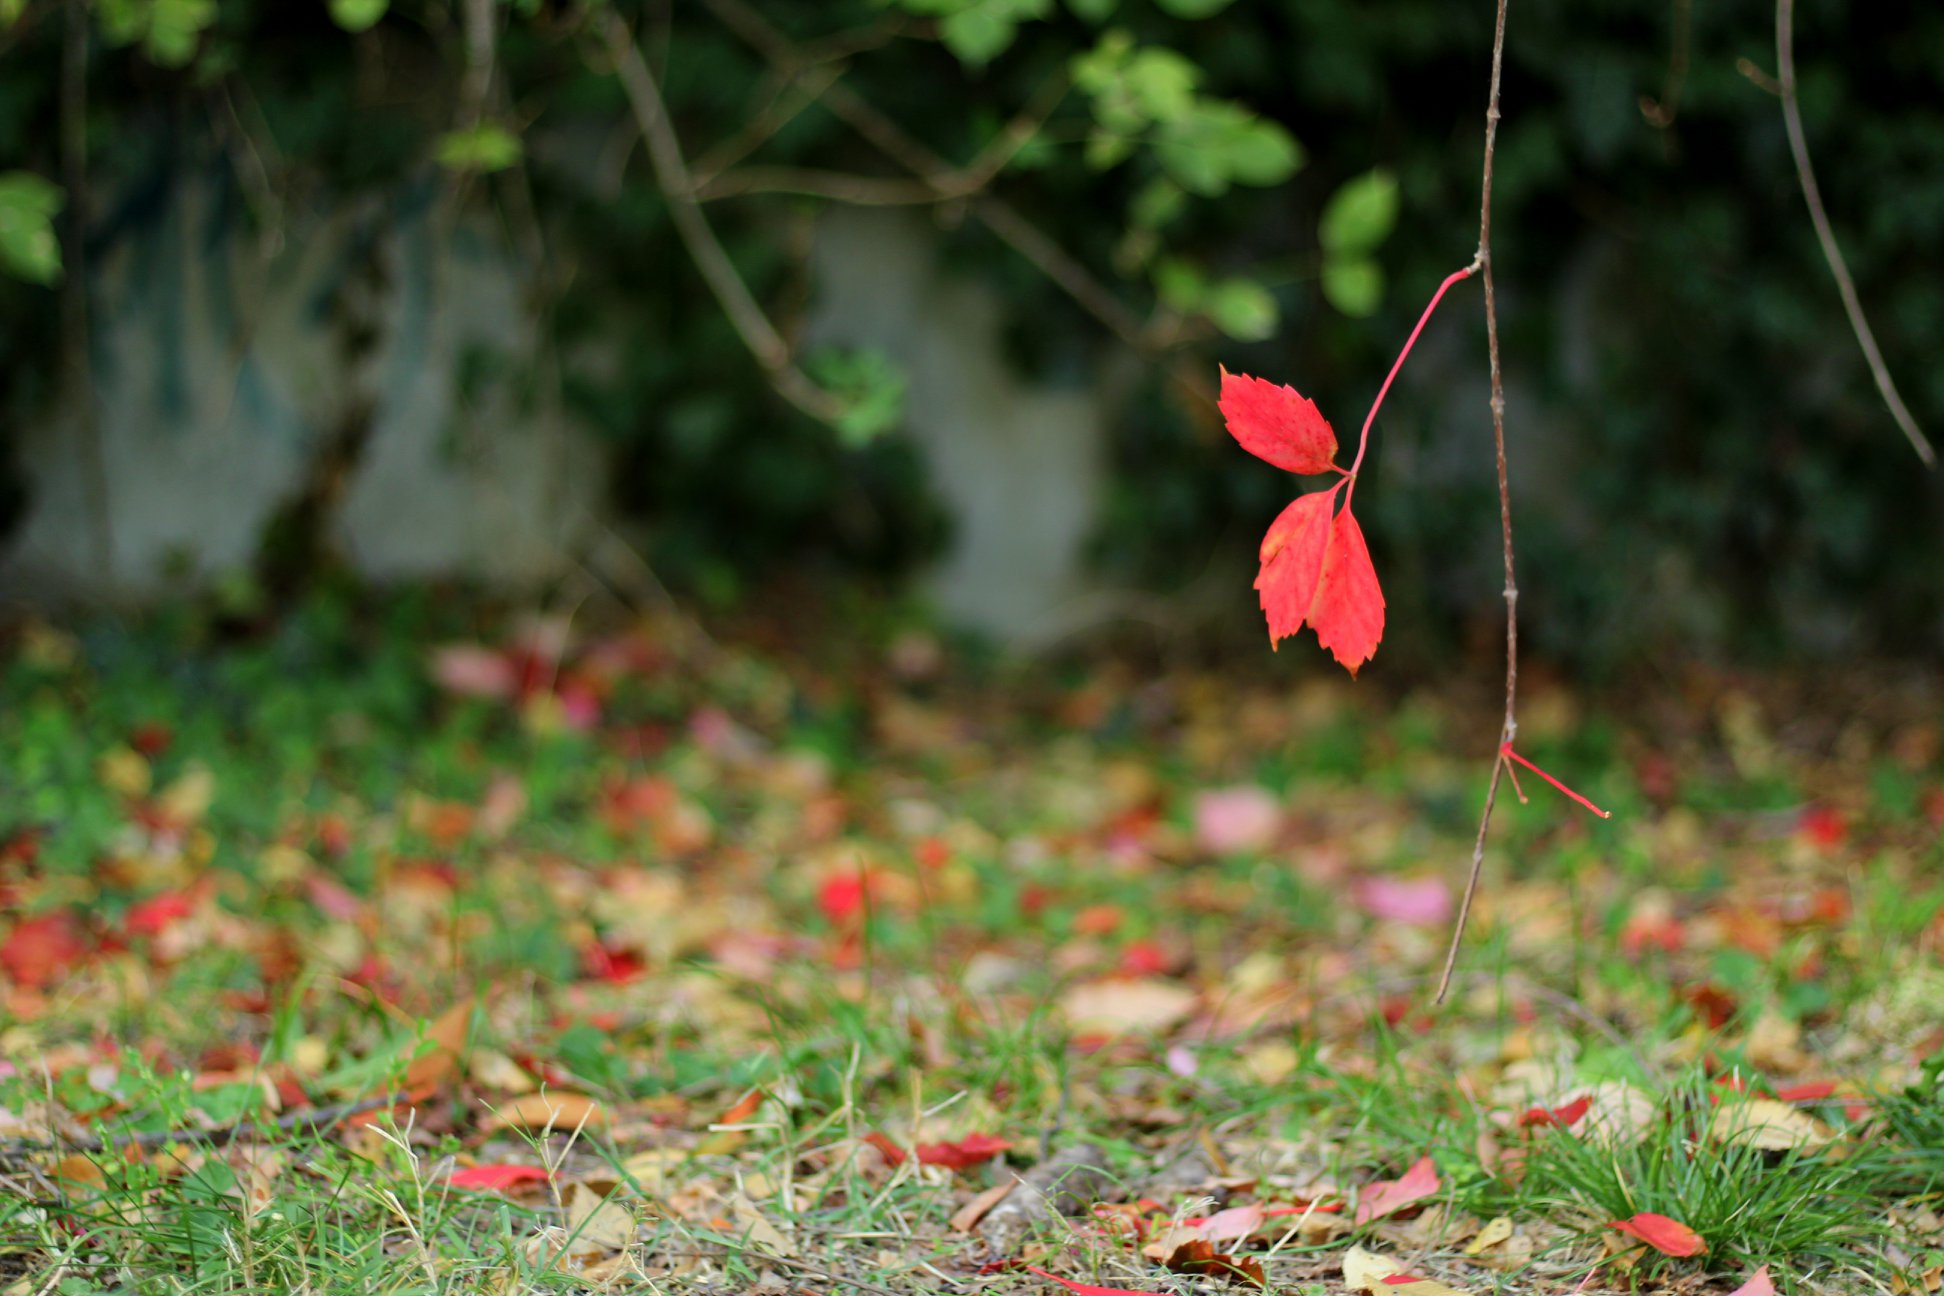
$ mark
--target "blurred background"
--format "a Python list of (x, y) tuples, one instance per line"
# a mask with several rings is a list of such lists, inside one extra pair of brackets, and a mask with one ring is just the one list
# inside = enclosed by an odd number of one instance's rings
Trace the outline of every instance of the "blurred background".
[[(439, 583), (525, 595), (571, 579), (723, 609), (786, 607), (837, 587), (882, 593), (1002, 645), (1032, 649), (1115, 628), (1260, 649), (1254, 545), (1297, 485), (1231, 443), (1212, 404), (1217, 364), (1296, 385), (1348, 442), (1431, 288), (1473, 255), (1491, 5), (1422, 0), (663, 0), (0, 0), (0, 336), (0, 595), (13, 605), (135, 606), (208, 598), (245, 618), (271, 617), (319, 585)], [(1775, 92), (1774, 14), (1766, 5), (1609, 0), (1524, 7), (1509, 34), (1495, 220), (1526, 643), (1590, 680), (1666, 657), (1750, 662), (1922, 657), (1944, 647), (1944, 486), (1914, 458), (1875, 390), (1806, 217)], [(1944, 11), (1930, 4), (1804, 5), (1797, 19), (1802, 111), (1836, 232), (1917, 423), (1944, 428), (1944, 297), (1936, 289), (1944, 221)], [(1359, 510), (1390, 600), (1389, 663), (1433, 669), (1455, 648), (1497, 651), (1500, 579), (1479, 291), (1463, 284), (1432, 323), (1377, 424)]]

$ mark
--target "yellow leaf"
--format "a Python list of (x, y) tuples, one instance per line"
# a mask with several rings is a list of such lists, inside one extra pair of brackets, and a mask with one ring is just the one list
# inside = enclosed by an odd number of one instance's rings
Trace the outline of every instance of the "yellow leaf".
[(483, 1126), (490, 1130), (516, 1128), (534, 1132), (560, 1131), (569, 1132), (584, 1128), (600, 1128), (607, 1123), (607, 1115), (596, 1099), (577, 1093), (554, 1091), (519, 1096), (491, 1112)]

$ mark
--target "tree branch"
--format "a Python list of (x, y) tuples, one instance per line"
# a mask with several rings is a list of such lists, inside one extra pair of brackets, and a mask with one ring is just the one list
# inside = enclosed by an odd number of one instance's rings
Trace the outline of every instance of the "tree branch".
[(1517, 648), (1517, 598), (1503, 417), (1504, 402), (1491, 245), (1491, 206), (1496, 133), (1500, 116), (1500, 93), (1508, 0), (1497, 0), (1482, 168), (1479, 242), (1475, 260), (1482, 270), (1489, 359), (1492, 416), (1501, 525), (1506, 613), (1506, 668), (1503, 722), (1472, 855), (1471, 867), (1435, 999), (1441, 1003), (1447, 992), (1480, 880), (1486, 842), (1501, 781), (1508, 765), (1504, 750), (1516, 737)]
[(651, 165), (677, 231), (696, 266), (745, 345), (781, 396), (804, 412), (825, 422), (835, 422), (843, 412), (841, 404), (795, 367), (788, 346), (744, 284), (702, 212), (659, 88), (623, 18), (610, 12), (602, 35), (648, 150)]
[(1934, 470), (1937, 462), (1933, 447), (1902, 400), (1876, 342), (1830, 224), (1812, 168), (1799, 107), (1793, 51), (1793, 0), (1777, 0), (1776, 33), (1778, 68), (1777, 91), (1781, 99), (1786, 130), (1800, 185), (1824, 256), (1839, 291), (1850, 324), (1883, 399), (1895, 421), (1922, 462)]
[[(982, 189), (1035, 133), (1066, 90), (1064, 82), (1050, 82), (980, 157), (962, 169), (944, 159), (839, 81), (824, 90), (820, 100), (837, 116), (933, 192), (935, 202), (961, 200)], [(970, 211), (999, 238), (1026, 259), (1122, 341), (1145, 353), (1155, 349), (1142, 321), (1074, 257), (1009, 204), (987, 193), (973, 201)], [(742, 0), (705, 0), (717, 17), (773, 64), (789, 73), (804, 65), (788, 40)]]

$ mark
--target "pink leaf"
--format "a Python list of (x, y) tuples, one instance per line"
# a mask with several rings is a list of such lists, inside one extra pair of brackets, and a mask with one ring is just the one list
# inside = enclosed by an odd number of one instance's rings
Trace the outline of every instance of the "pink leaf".
[(1264, 1208), (1259, 1203), (1222, 1210), (1202, 1222), (1199, 1229), (1204, 1239), (1212, 1243), (1230, 1242), (1248, 1238), (1261, 1228), (1266, 1217)]
[(130, 908), (124, 918), (124, 929), (129, 936), (159, 936), (175, 923), (191, 915), (194, 909), (194, 898), (188, 891), (173, 891), (159, 894), (139, 902)]
[(1029, 1264), (1024, 1266), (1028, 1271), (1060, 1284), (1078, 1296), (1164, 1296), (1164, 1294), (1141, 1290), (1110, 1287), (1080, 1283), (1060, 1277), (1045, 1270)]
[(1313, 403), (1289, 387), (1222, 370), (1219, 406), (1229, 431), (1246, 451), (1292, 473), (1311, 475), (1330, 471), (1338, 447), (1334, 432)]
[(1277, 798), (1267, 790), (1253, 784), (1207, 790), (1197, 794), (1194, 805), (1194, 825), (1197, 844), (1210, 854), (1225, 855), (1264, 849), (1271, 844), (1282, 822), (1282, 808)]
[(1687, 1257), (1703, 1253), (1708, 1249), (1705, 1241), (1688, 1226), (1667, 1216), (1649, 1212), (1641, 1212), (1627, 1220), (1610, 1222), (1607, 1226), (1636, 1238), (1665, 1255), (1676, 1257)]
[(1768, 1269), (1766, 1264), (1757, 1270), (1745, 1283), (1734, 1291), (1730, 1296), (1775, 1296), (1775, 1289), (1768, 1273)]
[(1397, 1180), (1376, 1182), (1369, 1186), (1360, 1197), (1354, 1220), (1359, 1225), (1390, 1214), (1435, 1195), (1442, 1187), (1431, 1158), (1427, 1156), (1419, 1159)]
[(524, 1183), (548, 1180), (551, 1176), (546, 1169), (534, 1166), (509, 1164), (487, 1164), (465, 1168), (454, 1172), (447, 1181), (451, 1187), (488, 1191), (503, 1191)]
[(1442, 926), (1449, 920), (1453, 905), (1450, 889), (1443, 880), (1436, 878), (1409, 880), (1381, 877), (1360, 878), (1354, 885), (1354, 895), (1357, 905), (1372, 916), (1386, 920), (1428, 926)]

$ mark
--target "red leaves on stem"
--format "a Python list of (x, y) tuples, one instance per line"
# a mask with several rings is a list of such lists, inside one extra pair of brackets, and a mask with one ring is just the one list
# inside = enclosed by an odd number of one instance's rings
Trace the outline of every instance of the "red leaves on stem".
[[(1362, 533), (1348, 507), (1348, 491), (1341, 512), (1334, 507), (1343, 481), (1328, 490), (1299, 496), (1269, 527), (1260, 550), (1261, 567), (1256, 582), (1273, 645), (1309, 624), (1320, 641), (1352, 675), (1374, 654), (1383, 632), (1385, 602)], [(1312, 403), (1288, 387), (1223, 371), (1221, 406), (1228, 428), (1246, 450), (1289, 471), (1310, 474), (1334, 470), (1335, 436)]]
[[(1245, 451), (1300, 476), (1339, 471), (1345, 478), (1327, 491), (1300, 496), (1272, 524), (1261, 545), (1261, 567), (1255, 585), (1267, 618), (1272, 647), (1309, 624), (1321, 643), (1353, 676), (1374, 654), (1383, 634), (1385, 603), (1361, 530), (1350, 511), (1356, 480), (1376, 413), (1402, 365), (1446, 290), (1476, 271), (1476, 264), (1449, 275), (1435, 292), (1389, 372), (1362, 426), (1356, 460), (1347, 471), (1335, 464), (1337, 437), (1314, 403), (1288, 386), (1222, 370), (1219, 406), (1228, 429)], [(1335, 506), (1336, 491), (1345, 492), (1341, 510)]]

